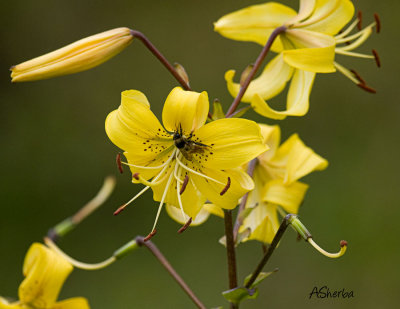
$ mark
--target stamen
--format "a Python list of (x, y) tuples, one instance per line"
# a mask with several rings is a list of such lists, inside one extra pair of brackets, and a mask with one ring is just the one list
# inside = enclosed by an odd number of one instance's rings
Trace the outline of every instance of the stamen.
[[(370, 27), (368, 27), (363, 30), (364, 31), (359, 32), (359, 35), (353, 37), (358, 37), (358, 39), (346, 46), (337, 47), (336, 50), (340, 49), (342, 51), (350, 51), (355, 49), (365, 42), (369, 37), (372, 33), (372, 28)], [(344, 40), (343, 38), (342, 41)]]
[(157, 232), (156, 228), (155, 230), (154, 228), (153, 231), (148, 234), (143, 240), (145, 242), (151, 239)]
[(137, 173), (139, 172), (135, 173), (131, 176), (137, 180), (141, 179), (139, 177), (139, 173)]
[(350, 72), (354, 74), (354, 76), (358, 79), (360, 83), (365, 84), (367, 83), (365, 81), (358, 72), (354, 70), (350, 70)]
[(334, 62), (334, 65), (340, 73), (341, 73), (346, 77), (350, 79), (350, 80), (356, 84), (359, 84), (360, 81), (356, 78), (354, 76), (351, 71), (339, 64), (340, 63)]
[(372, 52), (375, 58), (376, 63), (379, 68), (381, 67), (381, 63), (379, 55), (375, 49), (373, 49)]
[(344, 43), (348, 43), (358, 38), (364, 34), (366, 32), (372, 33), (372, 28), (375, 24), (376, 23), (372, 23), (362, 30), (350, 36), (340, 38), (336, 37), (335, 38), (336, 44)]
[(330, 253), (326, 251), (320, 247), (315, 243), (311, 237), (306, 240), (314, 247), (314, 248), (322, 254), (330, 258), (338, 258), (342, 256), (343, 256), (347, 249), (347, 241), (344, 240), (340, 241), (340, 246), (341, 248), (339, 252), (335, 253)]
[(208, 176), (194, 170), (190, 168), (183, 164), (181, 160), (176, 155), (176, 159), (179, 165), (180, 165), (185, 169), (191, 172), (192, 173), (205, 178), (207, 179), (223, 185), (225, 184), (221, 182)]
[(350, 33), (356, 26), (358, 23), (358, 19), (355, 19), (353, 22), (347, 29), (340, 33), (336, 36), (335, 35), (335, 39), (340, 39), (344, 37)]
[(221, 196), (225, 194), (228, 190), (229, 189), (231, 184), (231, 180), (229, 176), (228, 179), (226, 186), (224, 188), (220, 193)]
[(379, 33), (380, 33), (381, 29), (381, 23), (379, 15), (376, 13), (374, 13), (374, 17), (376, 24), (376, 32)]
[[(179, 183), (183, 181), (180, 180), (182, 169), (178, 167), (180, 166), (177, 164), (175, 165), (174, 176), (177, 181), (176, 186), (177, 197), (178, 201), (182, 216), (183, 222), (185, 219), (185, 213), (183, 208), (183, 204), (181, 199), (181, 195), (179, 187)], [(178, 176), (177, 174), (178, 171)], [(178, 170), (179, 168), (179, 172)]]
[(116, 257), (113, 256), (109, 258), (102, 262), (93, 264), (84, 263), (76, 260), (72, 258), (65, 253), (49, 238), (45, 237), (44, 240), (45, 244), (53, 251), (62, 257), (66, 260), (71, 264), (77, 268), (88, 270), (96, 270), (104, 268), (110, 265), (117, 260)]
[(374, 93), (375, 95), (376, 91), (374, 88), (370, 87), (365, 84), (362, 84), (360, 83), (356, 85), (360, 86), (359, 87), (366, 91), (370, 93)]
[(122, 174), (123, 173), (123, 169), (121, 161), (121, 154), (119, 153), (117, 153), (116, 160), (117, 165), (120, 173)]
[(344, 49), (348, 48), (346, 47), (342, 47), (344, 48), (339, 48), (335, 49), (335, 52), (338, 54), (360, 58), (370, 59), (374, 59), (374, 56), (372, 55), (368, 55), (360, 53), (345, 51)]
[(190, 225), (192, 222), (192, 217), (189, 218), (189, 219), (178, 231), (179, 234), (183, 233)]
[(118, 208), (113, 214), (114, 216), (119, 214), (120, 213), (130, 204), (141, 195), (151, 187), (147, 186), (143, 189), (136, 195), (130, 200), (126, 203)]
[(361, 30), (362, 28), (362, 11), (358, 11), (357, 15), (358, 23), (357, 21), (357, 26), (358, 30)]
[(186, 188), (189, 181), (189, 177), (187, 173), (182, 184), (179, 194), (182, 195), (184, 192)]

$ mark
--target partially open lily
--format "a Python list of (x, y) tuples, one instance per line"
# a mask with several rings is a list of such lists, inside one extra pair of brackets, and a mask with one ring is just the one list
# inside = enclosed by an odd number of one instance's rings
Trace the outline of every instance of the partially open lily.
[(24, 263), (23, 270), (24, 277), (26, 277), (19, 287), (19, 301), (10, 303), (5, 299), (0, 297), (0, 309), (89, 309), (89, 305), (86, 299), (81, 297), (72, 298), (57, 302), (57, 298), (64, 282), (73, 269), (72, 265), (60, 256), (45, 246), (39, 243), (34, 243), (27, 252)]
[[(359, 17), (345, 30), (340, 33), (341, 29), (350, 21), (354, 14), (354, 6), (350, 0), (300, 0), (300, 8), (298, 13), (284, 5), (273, 2), (248, 7), (222, 17), (215, 24), (215, 30), (225, 37), (236, 40), (255, 42), (264, 46), (272, 32), (278, 27), (285, 26), (286, 30), (277, 37), (272, 46), (272, 51), (277, 52), (277, 56), (269, 62), (259, 77), (252, 81), (243, 98), (243, 102), (251, 103), (256, 112), (264, 116), (275, 119), (283, 119), (288, 116), (303, 116), (309, 111), (309, 98), (316, 73), (330, 73), (338, 70), (358, 85), (366, 90), (372, 91), (364, 82), (358, 78), (358, 74), (347, 69), (335, 61), (336, 54), (373, 59), (377, 59), (377, 54), (368, 55), (352, 52), (369, 37), (376, 22), (369, 25), (355, 34), (350, 34), (356, 25), (360, 23)], [(287, 97), (286, 110), (282, 111), (277, 111), (271, 108), (265, 101), (279, 94), (291, 79)], [(240, 84), (232, 82), (236, 71), (230, 69), (225, 75), (229, 92), (235, 97), (239, 93)]]
[(249, 193), (245, 207), (248, 214), (245, 218), (239, 232), (243, 232), (249, 229), (250, 233), (248, 239), (254, 239), (266, 243), (270, 243), (280, 225), (279, 214), (283, 217), (288, 213), (296, 214), (308, 188), (307, 184), (297, 181), (302, 177), (316, 170), (322, 170), (327, 167), (328, 162), (303, 143), (296, 133), (292, 136), (280, 146), (280, 130), (278, 126), (271, 126), (260, 124), (264, 141), (271, 149), (257, 157), (258, 162), (254, 170), (253, 178), (255, 183), (255, 189)]
[(154, 200), (160, 202), (152, 233), (153, 233), (164, 202), (180, 209), (183, 221), (188, 215), (194, 222), (207, 199), (222, 208), (231, 209), (236, 207), (239, 198), (254, 187), (252, 179), (238, 167), (265, 151), (269, 148), (263, 144), (259, 126), (255, 122), (244, 119), (221, 119), (205, 124), (209, 108), (208, 96), (206, 92), (199, 93), (191, 91), (185, 91), (178, 87), (172, 90), (166, 100), (162, 115), (164, 128), (150, 109), (150, 105), (144, 94), (135, 90), (123, 91), (120, 107), (109, 114), (106, 120), (106, 132), (113, 143), (123, 150), (128, 162), (122, 162), (130, 167), (134, 183), (143, 183), (146, 187), (130, 201), (119, 209), (118, 213), (149, 188), (153, 189)]

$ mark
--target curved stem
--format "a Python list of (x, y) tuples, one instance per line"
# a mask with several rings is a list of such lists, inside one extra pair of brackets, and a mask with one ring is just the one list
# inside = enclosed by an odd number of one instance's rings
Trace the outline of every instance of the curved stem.
[(244, 95), (251, 81), (255, 75), (262, 63), (269, 51), (273, 43), (278, 36), (280, 34), (286, 31), (287, 28), (284, 26), (280, 26), (273, 31), (270, 36), (266, 44), (259, 55), (252, 69), (241, 87), (239, 92), (230, 107), (226, 114), (227, 119), (232, 116)]
[(194, 293), (180, 276), (175, 270), (156, 246), (152, 241), (144, 241), (144, 238), (142, 236), (138, 236), (135, 240), (139, 246), (144, 246), (151, 251), (151, 252), (158, 260), (186, 293), (197, 307), (201, 309), (206, 309), (205, 305), (198, 299)]

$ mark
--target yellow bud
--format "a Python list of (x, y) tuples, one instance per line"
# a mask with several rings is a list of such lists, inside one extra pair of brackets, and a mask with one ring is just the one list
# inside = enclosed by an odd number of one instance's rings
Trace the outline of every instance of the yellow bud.
[(45, 79), (63, 75), (71, 74), (90, 69), (101, 64), (116, 55), (128, 46), (133, 39), (130, 29), (125, 27), (121, 27), (100, 33), (80, 40), (54, 51), (14, 66), (10, 68), (11, 72), (12, 82), (16, 82), (31, 81)]

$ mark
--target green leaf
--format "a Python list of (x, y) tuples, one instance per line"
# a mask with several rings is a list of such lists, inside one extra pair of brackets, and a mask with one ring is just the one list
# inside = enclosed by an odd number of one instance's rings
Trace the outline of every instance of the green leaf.
[[(260, 284), (261, 282), (272, 274), (278, 271), (279, 270), (277, 267), (276, 269), (270, 272), (261, 272), (257, 277), (253, 284), (252, 283), (251, 288), (254, 288)], [(253, 274), (251, 274), (247, 276), (244, 281), (244, 284), (245, 286), (250, 279), (252, 275)]]
[(253, 299), (257, 298), (258, 294), (258, 290), (256, 288), (254, 289), (249, 289), (242, 287), (238, 288), (237, 288), (225, 291), (222, 294), (228, 301), (235, 304), (239, 304), (242, 301), (246, 299)]

